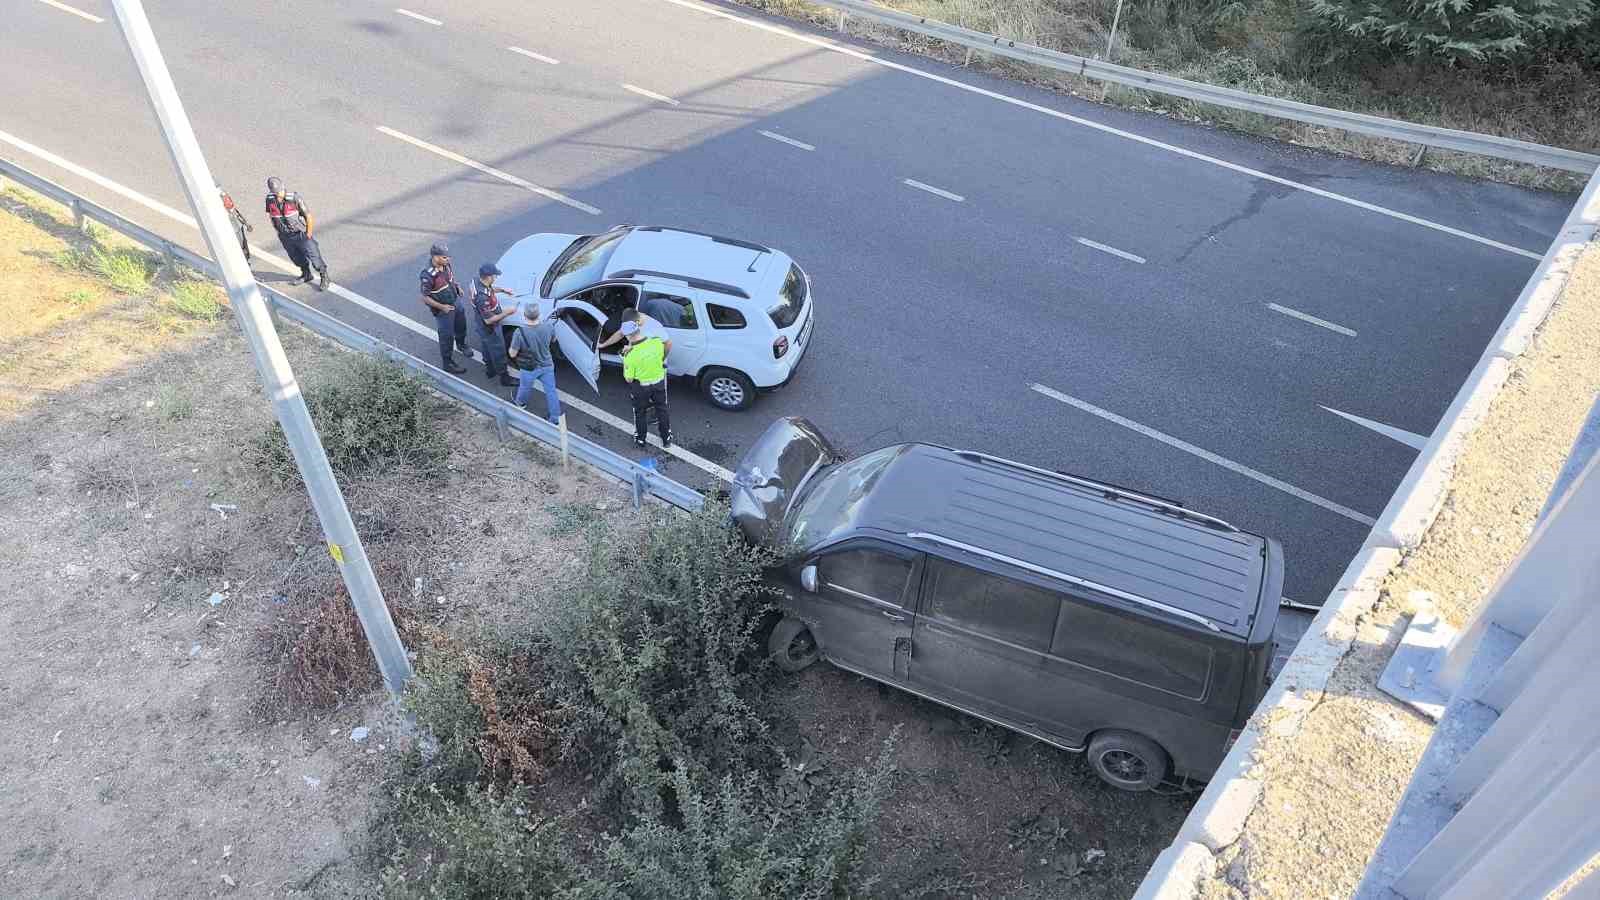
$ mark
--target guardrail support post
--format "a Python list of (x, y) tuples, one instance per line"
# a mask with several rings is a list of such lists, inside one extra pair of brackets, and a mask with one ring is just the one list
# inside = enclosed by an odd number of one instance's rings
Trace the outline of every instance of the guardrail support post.
[(503, 444), (507, 439), (508, 435), (508, 426), (507, 415), (504, 407), (502, 406), (496, 408), (495, 417), (495, 421), (498, 441)]
[(84, 211), (81, 201), (74, 199), (70, 205), (75, 227), (83, 234), (89, 234), (89, 221)]
[[(220, 273), (263, 384), (265, 394), (285, 434), (323, 532), (329, 554), (338, 567), (380, 671), (389, 690), (398, 696), (412, 674), (411, 666), (321, 442), (258, 285), (237, 243), (211, 174), (140, 0), (111, 0), (118, 24), (142, 79), (186, 195)], [(170, 259), (174, 255), (171, 242), (163, 242)]]
[(1410, 167), (1415, 168), (1421, 165), (1429, 146), (1425, 145), (1419, 145), (1415, 153), (1410, 160)]
[(632, 491), (632, 505), (635, 510), (639, 510), (642, 506), (643, 498), (646, 491), (645, 482), (645, 474), (642, 468), (636, 467), (634, 471), (631, 485)]
[(841, 33), (845, 31), (845, 26), (846, 12), (840, 9), (838, 18), (837, 29)]
[(570, 467), (569, 448), (569, 437), (566, 413), (563, 411), (559, 418), (558, 422), (560, 435), (560, 451), (563, 470), (568, 470)]

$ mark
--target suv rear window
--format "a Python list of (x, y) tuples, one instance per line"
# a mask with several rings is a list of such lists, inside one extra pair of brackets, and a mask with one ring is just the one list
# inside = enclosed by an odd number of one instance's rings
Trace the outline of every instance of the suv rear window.
[(1191, 699), (1202, 699), (1209, 678), (1212, 650), (1203, 644), (1152, 624), (1069, 600), (1063, 604), (1051, 649), (1053, 654), (1091, 668)]
[(1049, 650), (1059, 608), (1063, 606), (1058, 595), (1036, 587), (952, 563), (929, 560), (933, 563), (934, 583), (929, 614), (987, 636), (1041, 652)]
[(779, 291), (779, 301), (767, 311), (773, 322), (779, 329), (790, 327), (798, 318), (807, 300), (807, 287), (804, 275), (797, 265), (791, 264), (789, 271)]
[(746, 320), (739, 310), (717, 304), (707, 303), (706, 306), (711, 325), (714, 329), (738, 329), (746, 326)]

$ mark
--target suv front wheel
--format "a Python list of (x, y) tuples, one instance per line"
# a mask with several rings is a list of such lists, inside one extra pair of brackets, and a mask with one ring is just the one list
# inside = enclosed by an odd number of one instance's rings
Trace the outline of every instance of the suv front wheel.
[(700, 378), (701, 388), (707, 400), (717, 408), (727, 411), (741, 411), (749, 408), (755, 400), (756, 389), (751, 379), (743, 373), (733, 369), (714, 367), (705, 371)]
[(1087, 748), (1087, 761), (1098, 776), (1113, 787), (1132, 792), (1148, 791), (1160, 784), (1167, 774), (1169, 766), (1168, 757), (1159, 745), (1147, 738), (1131, 732), (1114, 730), (1096, 733)]

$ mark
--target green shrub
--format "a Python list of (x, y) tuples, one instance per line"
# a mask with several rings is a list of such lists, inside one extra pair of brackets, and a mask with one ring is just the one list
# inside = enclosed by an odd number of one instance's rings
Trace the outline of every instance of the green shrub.
[(1523, 59), (1541, 43), (1588, 24), (1593, 12), (1591, 0), (1425, 0), (1308, 0), (1311, 13), (1328, 26), (1360, 41), (1376, 44), (1413, 57), (1440, 57), (1462, 61)]
[(458, 799), (430, 787), (405, 788), (394, 798), (395, 821), (405, 823), (405, 829), (381, 873), (386, 897), (422, 900), (536, 900), (572, 894), (582, 886), (582, 868), (575, 858), (571, 838), (559, 822), (529, 814), (530, 801), (521, 790), (502, 797), (489, 790), (470, 788)]
[[(420, 381), (398, 366), (374, 356), (354, 355), (332, 379), (307, 390), (304, 397), (328, 458), (335, 471), (342, 476), (362, 475), (395, 464), (435, 465), (441, 463), (447, 452), (444, 435), (434, 420), (434, 406)], [(268, 472), (282, 478), (298, 478), (288, 441), (276, 421), (255, 444), (255, 463)]]
[(226, 300), (219, 288), (210, 282), (188, 279), (184, 279), (173, 284), (169, 289), (170, 303), (177, 312), (188, 318), (211, 323), (221, 318)]

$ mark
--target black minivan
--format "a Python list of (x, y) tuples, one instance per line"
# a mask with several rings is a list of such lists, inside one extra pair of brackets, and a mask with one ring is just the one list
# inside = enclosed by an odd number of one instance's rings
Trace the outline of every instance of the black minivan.
[(844, 461), (809, 421), (788, 417), (774, 422), (740, 461), (730, 498), (733, 519), (748, 540), (780, 549), (785, 616), (773, 629), (767, 646), (780, 667), (795, 672), (819, 659), (1088, 757), (1095, 772), (1113, 786), (1132, 791), (1209, 779), (1266, 689), (1284, 567), (1280, 544), (1155, 496), (983, 454), (918, 443), (895, 444)]

